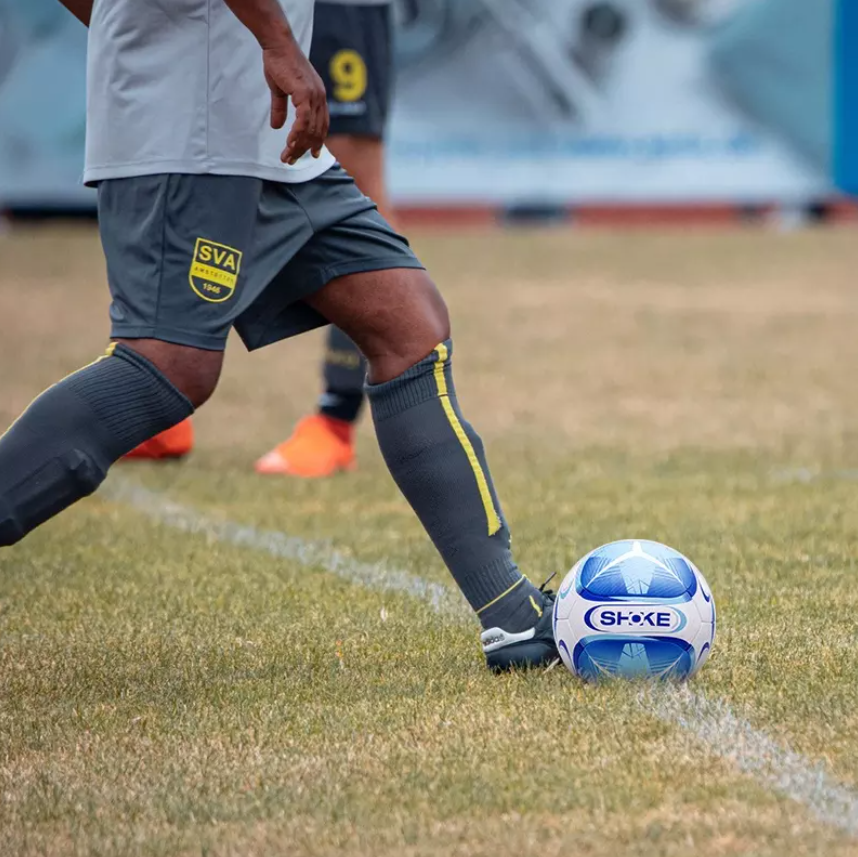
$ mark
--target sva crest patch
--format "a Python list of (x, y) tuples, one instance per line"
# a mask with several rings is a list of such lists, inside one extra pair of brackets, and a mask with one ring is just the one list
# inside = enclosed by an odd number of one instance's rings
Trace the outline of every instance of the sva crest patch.
[(235, 292), (243, 254), (235, 248), (201, 238), (196, 239), (193, 261), (189, 273), (189, 281), (194, 292), (202, 299), (214, 303), (221, 303), (229, 300)]

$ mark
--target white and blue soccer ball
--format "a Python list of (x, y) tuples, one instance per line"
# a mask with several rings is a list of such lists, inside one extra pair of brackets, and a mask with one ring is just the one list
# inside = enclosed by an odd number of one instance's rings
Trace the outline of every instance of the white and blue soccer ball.
[(556, 598), (553, 615), (554, 636), (563, 661), (573, 673), (589, 681), (608, 677), (688, 679), (700, 669), (709, 656), (715, 637), (716, 617), (714, 600), (704, 577), (692, 562), (676, 550), (657, 542), (642, 540), (621, 540), (595, 549), (582, 558), (566, 576)]

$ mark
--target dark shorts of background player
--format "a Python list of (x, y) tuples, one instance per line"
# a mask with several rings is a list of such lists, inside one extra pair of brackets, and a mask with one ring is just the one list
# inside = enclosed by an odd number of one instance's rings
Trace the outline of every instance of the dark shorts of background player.
[(342, 275), (396, 268), (423, 268), (404, 238), (396, 233), (338, 165), (314, 180), (294, 185), (236, 176), (168, 174), (101, 181), (98, 190), (99, 223), (112, 299), (110, 311), (112, 338), (151, 338), (209, 350), (223, 350), (233, 326), (250, 351), (328, 323), (303, 300)]
[(383, 138), (391, 100), (393, 71), (392, 28), (392, 5), (360, 5), (320, 2), (315, 5), (313, 37), (310, 56), (312, 63), (324, 81), (328, 97), (331, 135), (356, 135)]

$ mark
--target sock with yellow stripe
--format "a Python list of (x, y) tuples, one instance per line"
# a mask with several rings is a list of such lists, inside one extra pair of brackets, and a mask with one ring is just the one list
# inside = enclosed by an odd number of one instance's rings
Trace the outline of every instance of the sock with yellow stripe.
[(452, 344), (449, 340), (439, 345), (432, 354), (390, 382), (366, 387), (381, 451), (393, 478), (419, 518), (472, 608), (476, 611), (484, 628), (499, 627), (514, 633), (534, 627), (542, 608), (542, 595), (519, 570), (510, 551), (510, 535), (490, 475), (482, 441), (460, 412), (452, 377)]
[(104, 479), (110, 465), (144, 441), (182, 421), (194, 411), (190, 402), (155, 366), (139, 354), (122, 345), (112, 346), (104, 357), (64, 379), (41, 394), (0, 439), (0, 547), (12, 545), (41, 524), (80, 499), (94, 492)]

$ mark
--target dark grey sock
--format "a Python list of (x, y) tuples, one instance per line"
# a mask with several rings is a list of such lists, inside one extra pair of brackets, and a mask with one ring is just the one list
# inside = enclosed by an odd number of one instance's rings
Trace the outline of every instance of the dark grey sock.
[(324, 365), (325, 391), (319, 400), (319, 412), (329, 417), (351, 423), (358, 419), (364, 400), (364, 386), (366, 378), (366, 361), (354, 342), (339, 328), (330, 326)]
[(0, 547), (10, 545), (73, 503), (97, 490), (111, 464), (141, 443), (193, 414), (192, 404), (148, 360), (122, 345), (110, 347), (108, 354), (44, 391), (0, 439)]
[(452, 343), (448, 340), (423, 360), (389, 383), (366, 386), (381, 451), (394, 479), (420, 519), (454, 577), (485, 628), (500, 627), (513, 633), (533, 627), (543, 606), (539, 591), (519, 571), (510, 552), (510, 534), (492, 483), (481, 439), (461, 415), (454, 388), (451, 365)]

